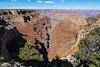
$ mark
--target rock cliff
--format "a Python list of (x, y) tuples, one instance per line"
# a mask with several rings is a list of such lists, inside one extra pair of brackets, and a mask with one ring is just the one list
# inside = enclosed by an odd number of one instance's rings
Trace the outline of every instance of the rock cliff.
[[(49, 24), (50, 26), (49, 20), (46, 16), (40, 15), (37, 11), (29, 10), (2, 10), (1, 13), (1, 17), (0, 15), (1, 19), (0, 20), (1, 20), (3, 19), (7, 24), (8, 22), (8, 26), (6, 26), (7, 31), (4, 32), (4, 34), (1, 39), (2, 41), (2, 51), (5, 58), (5, 60), (11, 60), (7, 58), (10, 57), (9, 51), (10, 48), (8, 48), (8, 43), (11, 48), (13, 46), (10, 44), (10, 43), (19, 36), (19, 33), (22, 34), (22, 38), (24, 38), (27, 43), (28, 43), (30, 47), (33, 46), (34, 46), (34, 44), (36, 41), (37, 40), (45, 44), (46, 48), (48, 44), (49, 46), (48, 38), (47, 40), (48, 36), (46, 35), (50, 35), (48, 33), (48, 28), (50, 28)], [(3, 14), (6, 13), (6, 15)]]
[[(12, 43), (15, 40), (17, 43), (16, 38), (21, 37), (26, 42), (27, 42), (30, 47), (35, 46), (37, 46), (34, 44), (38, 41), (44, 44), (45, 47), (48, 53), (48, 58), (50, 61), (56, 57), (57, 56), (62, 59), (66, 59), (68, 55), (74, 55), (78, 50), (78, 45), (80, 40), (93, 28), (97, 26), (100, 26), (100, 21), (99, 16), (93, 19), (92, 20), (94, 20), (92, 23), (91, 21), (91, 18), (86, 20), (85, 18), (78, 14), (74, 14), (58, 13), (52, 13), (49, 15), (43, 15), (40, 11), (40, 14), (38, 11), (34, 10), (0, 10), (0, 26), (2, 23), (8, 25), (5, 27), (6, 29), (2, 37), (1, 36), (2, 47), (2, 51), (4, 56), (6, 60), (10, 60), (11, 56), (10, 51), (9, 53), (10, 49), (9, 46), (12, 47), (11, 41)], [(87, 23), (88, 20), (90, 23)]]

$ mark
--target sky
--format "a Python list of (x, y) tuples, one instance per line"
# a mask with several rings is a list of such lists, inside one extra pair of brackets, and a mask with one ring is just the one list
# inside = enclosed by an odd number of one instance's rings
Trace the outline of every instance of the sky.
[(100, 10), (100, 0), (0, 0), (0, 9), (89, 9)]

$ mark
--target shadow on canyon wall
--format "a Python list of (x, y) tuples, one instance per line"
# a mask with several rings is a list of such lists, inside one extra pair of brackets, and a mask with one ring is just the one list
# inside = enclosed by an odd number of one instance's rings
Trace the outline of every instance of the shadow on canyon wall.
[[(1, 39), (5, 31), (5, 26), (7, 26), (7, 22), (5, 20), (1, 19), (0, 20), (0, 57), (1, 55), (2, 51), (1, 53), (2, 49), (2, 43)], [(0, 59), (0, 61), (1, 61), (1, 60)]]
[[(43, 55), (44, 63), (45, 66), (49, 65), (48, 64), (48, 54), (47, 50), (44, 45), (44, 43), (39, 42), (41, 41), (36, 40), (35, 47), (39, 52), (39, 53)], [(39, 48), (40, 45), (41, 48)]]
[[(15, 36), (16, 37), (12, 38), (13, 39), (8, 42), (6, 47), (9, 53), (10, 53), (10, 57), (13, 59), (18, 59), (18, 58), (20, 47), (24, 47), (24, 46), (26, 42), (26, 41), (23, 37), (23, 36), (27, 36), (28, 35), (24, 35), (18, 32), (19, 31), (15, 28), (12, 29), (8, 31), (12, 32), (12, 35), (15, 34)], [(13, 33), (13, 31), (14, 31), (14, 32)]]
[[(0, 57), (2, 56), (4, 56), (4, 58), (7, 58), (2, 61), (9, 61), (6, 59), (10, 59), (9, 60), (11, 59), (6, 56), (10, 56), (8, 55), (7, 55), (9, 52), (11, 58), (17, 58), (17, 56), (19, 52), (19, 48), (23, 46), (24, 46), (24, 45), (26, 41), (22, 36), (27, 36), (20, 33), (19, 32), (16, 28), (16, 27), (11, 28), (13, 29), (6, 29), (6, 27), (10, 24), (3, 19), (0, 19)], [(2, 58), (0, 58), (0, 62), (2, 62), (1, 59)], [(3, 47), (5, 48), (2, 48)], [(7, 54), (7, 52), (8, 52), (8, 53)]]

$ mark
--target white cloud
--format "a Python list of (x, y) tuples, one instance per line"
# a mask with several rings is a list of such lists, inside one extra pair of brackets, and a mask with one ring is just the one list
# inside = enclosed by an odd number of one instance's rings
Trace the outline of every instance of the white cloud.
[(61, 0), (60, 2), (62, 3), (66, 0)]
[(44, 3), (54, 3), (54, 1), (44, 1)]

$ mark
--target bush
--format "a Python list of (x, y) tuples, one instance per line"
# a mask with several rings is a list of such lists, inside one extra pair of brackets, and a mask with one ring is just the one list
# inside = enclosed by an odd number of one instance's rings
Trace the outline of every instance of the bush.
[(40, 55), (38, 51), (33, 47), (30, 48), (27, 43), (26, 45), (25, 43), (25, 46), (20, 48), (19, 54), (19, 58), (26, 61), (31, 60), (37, 60), (42, 61), (43, 60), (42, 55)]

